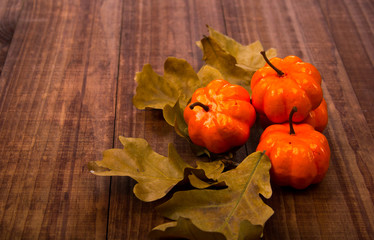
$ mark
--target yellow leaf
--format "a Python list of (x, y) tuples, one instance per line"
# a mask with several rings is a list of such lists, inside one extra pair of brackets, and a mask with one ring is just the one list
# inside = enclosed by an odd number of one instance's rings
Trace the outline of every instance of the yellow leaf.
[(272, 209), (264, 203), (259, 195), (260, 194), (267, 198), (271, 197), (271, 191), (269, 171), (271, 165), (269, 160), (263, 152), (255, 152), (247, 157), (237, 168), (226, 172), (220, 175), (217, 180), (226, 182), (227, 188), (220, 190), (215, 190), (207, 189), (176, 192), (171, 199), (158, 207), (157, 210), (164, 216), (173, 220), (179, 219), (180, 217), (189, 219), (195, 226), (203, 231), (212, 232), (218, 232), (224, 234), (227, 239), (244, 239), (256, 237), (258, 239), (261, 235), (263, 226), (273, 213)]

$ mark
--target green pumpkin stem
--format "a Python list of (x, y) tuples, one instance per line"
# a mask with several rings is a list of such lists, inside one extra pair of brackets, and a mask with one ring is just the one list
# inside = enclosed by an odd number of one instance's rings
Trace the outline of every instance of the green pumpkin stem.
[(290, 134), (290, 135), (295, 134), (295, 131), (294, 131), (292, 119), (294, 114), (295, 113), (297, 112), (297, 108), (298, 107), (294, 106), (291, 111), (289, 117)]
[(267, 57), (265, 51), (261, 51), (260, 53), (261, 53), (264, 58), (264, 59), (269, 66), (275, 70), (280, 77), (284, 75), (284, 72), (283, 72), (274, 66)]
[(209, 106), (206, 105), (200, 102), (195, 102), (193, 103), (189, 106), (191, 110), (193, 110), (195, 106), (199, 106), (202, 107), (207, 113), (209, 110)]

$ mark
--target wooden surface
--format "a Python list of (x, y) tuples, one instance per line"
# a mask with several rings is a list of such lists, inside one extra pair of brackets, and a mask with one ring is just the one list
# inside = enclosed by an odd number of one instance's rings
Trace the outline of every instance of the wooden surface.
[[(279, 56), (296, 55), (316, 66), (322, 74), (324, 95), (328, 103), (329, 123), (324, 133), (329, 141), (332, 153), (330, 168), (323, 182), (304, 191), (299, 191), (273, 186), (273, 197), (266, 201), (276, 212), (265, 225), (264, 239), (374, 239), (374, 140), (374, 40), (373, 36), (374, 4), (371, 0), (302, 1), (284, 0), (275, 1), (211, 0), (141, 0), (137, 1), (107, 0), (0, 0), (0, 239), (147, 239), (148, 231), (165, 220), (154, 212), (155, 203), (144, 203), (137, 199), (131, 191), (136, 181), (125, 177), (97, 177), (89, 173), (86, 167), (88, 161), (101, 159), (102, 150), (120, 146), (117, 136), (142, 137), (148, 140), (155, 151), (166, 155), (168, 142), (174, 142), (182, 155), (188, 155), (188, 147), (163, 120), (160, 111), (141, 111), (134, 108), (131, 101), (136, 86), (133, 77), (148, 62), (161, 75), (165, 58), (171, 56), (186, 59), (197, 71), (202, 65), (202, 54), (195, 44), (206, 33), (206, 23), (244, 44), (260, 40), (265, 48), (276, 47)], [(248, 145), (243, 154), (253, 151)]]

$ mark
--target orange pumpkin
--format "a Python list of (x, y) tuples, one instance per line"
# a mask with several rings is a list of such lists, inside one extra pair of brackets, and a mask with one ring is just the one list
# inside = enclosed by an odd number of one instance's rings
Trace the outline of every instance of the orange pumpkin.
[(312, 64), (304, 62), (299, 58), (295, 56), (288, 56), (283, 59), (279, 58), (273, 58), (269, 61), (263, 51), (262, 53), (267, 64), (255, 72), (251, 80), (252, 98), (252, 103), (258, 113), (266, 116), (272, 123), (282, 123), (287, 121), (290, 112), (293, 106), (297, 107), (298, 111), (293, 117), (293, 122), (300, 122), (307, 118), (309, 112), (317, 108), (321, 103), (323, 96), (321, 85), (321, 77), (319, 72)]
[(272, 165), (270, 172), (272, 181), (277, 184), (283, 186), (290, 186), (299, 189), (303, 189), (312, 184), (321, 182), (328, 170), (330, 157), (330, 149), (326, 137), (321, 133), (317, 131), (309, 124), (293, 124), (291, 120), (296, 108), (294, 108), (289, 117), (289, 124), (274, 124), (265, 129), (261, 136), (257, 151), (265, 151), (266, 155), (270, 158)]
[(234, 147), (243, 145), (249, 139), (250, 130), (256, 119), (256, 111), (250, 103), (250, 96), (247, 90), (238, 85), (231, 84), (227, 81), (218, 79), (210, 82), (206, 87), (198, 89), (193, 93), (190, 104), (184, 109), (184, 118), (188, 126), (189, 137), (194, 144), (205, 147), (212, 153), (223, 153)]
[(303, 123), (307, 123), (314, 127), (316, 131), (322, 132), (326, 127), (328, 123), (328, 115), (327, 104), (325, 100), (323, 99), (319, 107), (309, 113), (308, 117), (303, 121)]
[[(302, 123), (306, 123), (314, 127), (314, 129), (320, 132), (323, 132), (326, 127), (328, 123), (328, 117), (327, 104), (325, 100), (323, 99), (320, 105), (314, 110), (310, 111), (306, 119), (301, 122)], [(274, 124), (276, 124), (272, 122), (263, 114), (259, 114), (259, 120), (262, 127), (264, 129), (269, 126)]]

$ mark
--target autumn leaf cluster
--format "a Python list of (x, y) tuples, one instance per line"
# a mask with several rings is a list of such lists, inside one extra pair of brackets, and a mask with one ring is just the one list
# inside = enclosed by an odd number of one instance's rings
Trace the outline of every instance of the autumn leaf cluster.
[[(265, 223), (273, 215), (273, 210), (263, 202), (261, 197), (270, 198), (272, 193), (269, 172), (271, 164), (267, 156), (262, 152), (254, 152), (241, 161), (235, 168), (227, 169), (221, 158), (213, 158), (208, 150), (193, 144), (189, 138), (186, 124), (183, 117), (183, 111), (195, 90), (206, 85), (214, 79), (224, 79), (233, 84), (241, 85), (250, 93), (250, 80), (255, 71), (262, 67), (265, 63), (260, 53), (264, 49), (259, 41), (247, 45), (243, 45), (208, 26), (209, 34), (196, 43), (202, 51), (205, 64), (197, 73), (186, 60), (172, 57), (167, 58), (164, 64), (164, 72), (162, 76), (156, 73), (149, 64), (145, 65), (141, 71), (136, 74), (135, 79), (137, 83), (136, 93), (133, 99), (134, 106), (139, 109), (158, 109), (162, 111), (165, 121), (175, 128), (176, 133), (186, 139), (186, 144), (190, 144), (192, 149), (197, 156), (204, 154), (211, 158), (209, 162), (198, 158), (194, 167), (183, 160), (172, 143), (169, 144), (168, 156), (164, 156), (153, 151), (145, 139), (119, 137), (124, 149), (109, 149), (104, 151), (102, 160), (89, 162), (88, 167), (92, 174), (103, 176), (128, 176), (138, 181), (133, 190), (136, 197), (143, 201), (148, 202), (164, 198), (169, 194), (169, 199), (155, 209), (171, 221), (156, 227), (150, 232), (150, 239), (176, 238), (197, 239), (257, 239), (261, 237)], [(188, 185), (188, 190), (178, 191), (175, 187), (181, 184)], [(266, 53), (268, 57), (274, 57), (277, 52), (273, 49), (269, 49)]]

